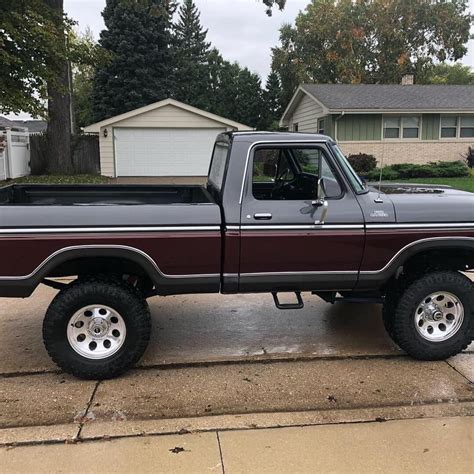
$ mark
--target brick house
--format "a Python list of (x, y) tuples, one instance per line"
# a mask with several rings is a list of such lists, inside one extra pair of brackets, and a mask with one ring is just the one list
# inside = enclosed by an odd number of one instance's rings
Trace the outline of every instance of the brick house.
[(385, 164), (402, 163), (422, 163), (441, 160), (459, 160), (467, 151), (469, 146), (474, 144), (474, 85), (413, 85), (409, 77), (402, 85), (353, 85), (331, 84), (302, 84), (297, 90), (281, 118), (280, 125), (291, 131), (323, 133), (335, 138), (346, 154), (367, 153), (374, 155), (379, 161), (383, 160)]

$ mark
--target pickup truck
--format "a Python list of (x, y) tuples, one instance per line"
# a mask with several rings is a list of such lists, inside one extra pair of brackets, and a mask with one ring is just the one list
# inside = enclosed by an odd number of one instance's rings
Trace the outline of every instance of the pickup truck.
[[(396, 185), (368, 186), (358, 177), (335, 142), (323, 135), (294, 133), (238, 132), (218, 135), (214, 148), (206, 186), (32, 185), (11, 185), (0, 189), (0, 297), (29, 297), (41, 282), (59, 290), (46, 313), (43, 325), (43, 338), (48, 353), (63, 370), (82, 378), (109, 378), (124, 372), (140, 359), (148, 343), (151, 326), (147, 297), (193, 293), (272, 293), (276, 306), (282, 310), (303, 308), (302, 292), (310, 292), (331, 303), (338, 300), (383, 302), (383, 320), (388, 333), (399, 346), (414, 358), (426, 360), (445, 359), (465, 349), (474, 338), (474, 287), (467, 274), (474, 269), (474, 194), (440, 186)], [(280, 292), (295, 292), (295, 303), (280, 303)]]

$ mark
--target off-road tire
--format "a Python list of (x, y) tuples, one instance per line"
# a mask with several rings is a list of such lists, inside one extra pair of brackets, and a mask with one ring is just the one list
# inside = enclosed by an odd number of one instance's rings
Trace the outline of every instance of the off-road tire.
[[(144, 298), (137, 289), (115, 278), (109, 278), (102, 276), (97, 278), (89, 277), (83, 280), (74, 282), (58, 293), (47, 310), (43, 324), (43, 340), (47, 351), (51, 358), (62, 370), (79, 378), (86, 379), (106, 379), (115, 377), (125, 372), (139, 360), (147, 347), (151, 332), (151, 320), (149, 308)], [(72, 348), (67, 337), (67, 326), (73, 314), (82, 308), (94, 304), (99, 304), (108, 306), (119, 312), (126, 325), (126, 336), (122, 347), (114, 354), (107, 358), (96, 360), (83, 357)]]
[[(384, 315), (388, 320), (387, 324), (389, 333), (392, 332), (392, 339), (406, 352), (415, 359), (426, 360), (443, 360), (457, 354), (468, 347), (474, 338), (474, 284), (465, 276), (458, 272), (452, 271), (439, 271), (422, 276), (410, 284), (401, 292), (394, 311), (389, 304)], [(464, 306), (464, 318), (459, 330), (449, 338), (443, 341), (428, 341), (421, 336), (415, 327), (414, 315), (419, 304), (427, 295), (440, 291), (445, 291), (454, 294)]]

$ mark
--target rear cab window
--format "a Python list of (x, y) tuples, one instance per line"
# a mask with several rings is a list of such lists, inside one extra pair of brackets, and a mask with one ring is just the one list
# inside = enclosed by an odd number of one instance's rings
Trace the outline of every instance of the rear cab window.
[(213, 153), (208, 177), (208, 189), (210, 185), (217, 193), (221, 193), (224, 182), (225, 173), (227, 166), (228, 157), (230, 146), (228, 143), (220, 142), (216, 142)]

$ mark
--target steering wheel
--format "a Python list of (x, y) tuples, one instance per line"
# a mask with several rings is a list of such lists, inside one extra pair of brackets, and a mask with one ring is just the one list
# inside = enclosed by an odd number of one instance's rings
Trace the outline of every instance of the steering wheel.
[(289, 168), (286, 168), (282, 175), (276, 178), (275, 183), (275, 185), (272, 191), (271, 196), (273, 199), (278, 199), (285, 198), (286, 192), (284, 192), (286, 187), (289, 183), (286, 179), (288, 176), (290, 172)]

